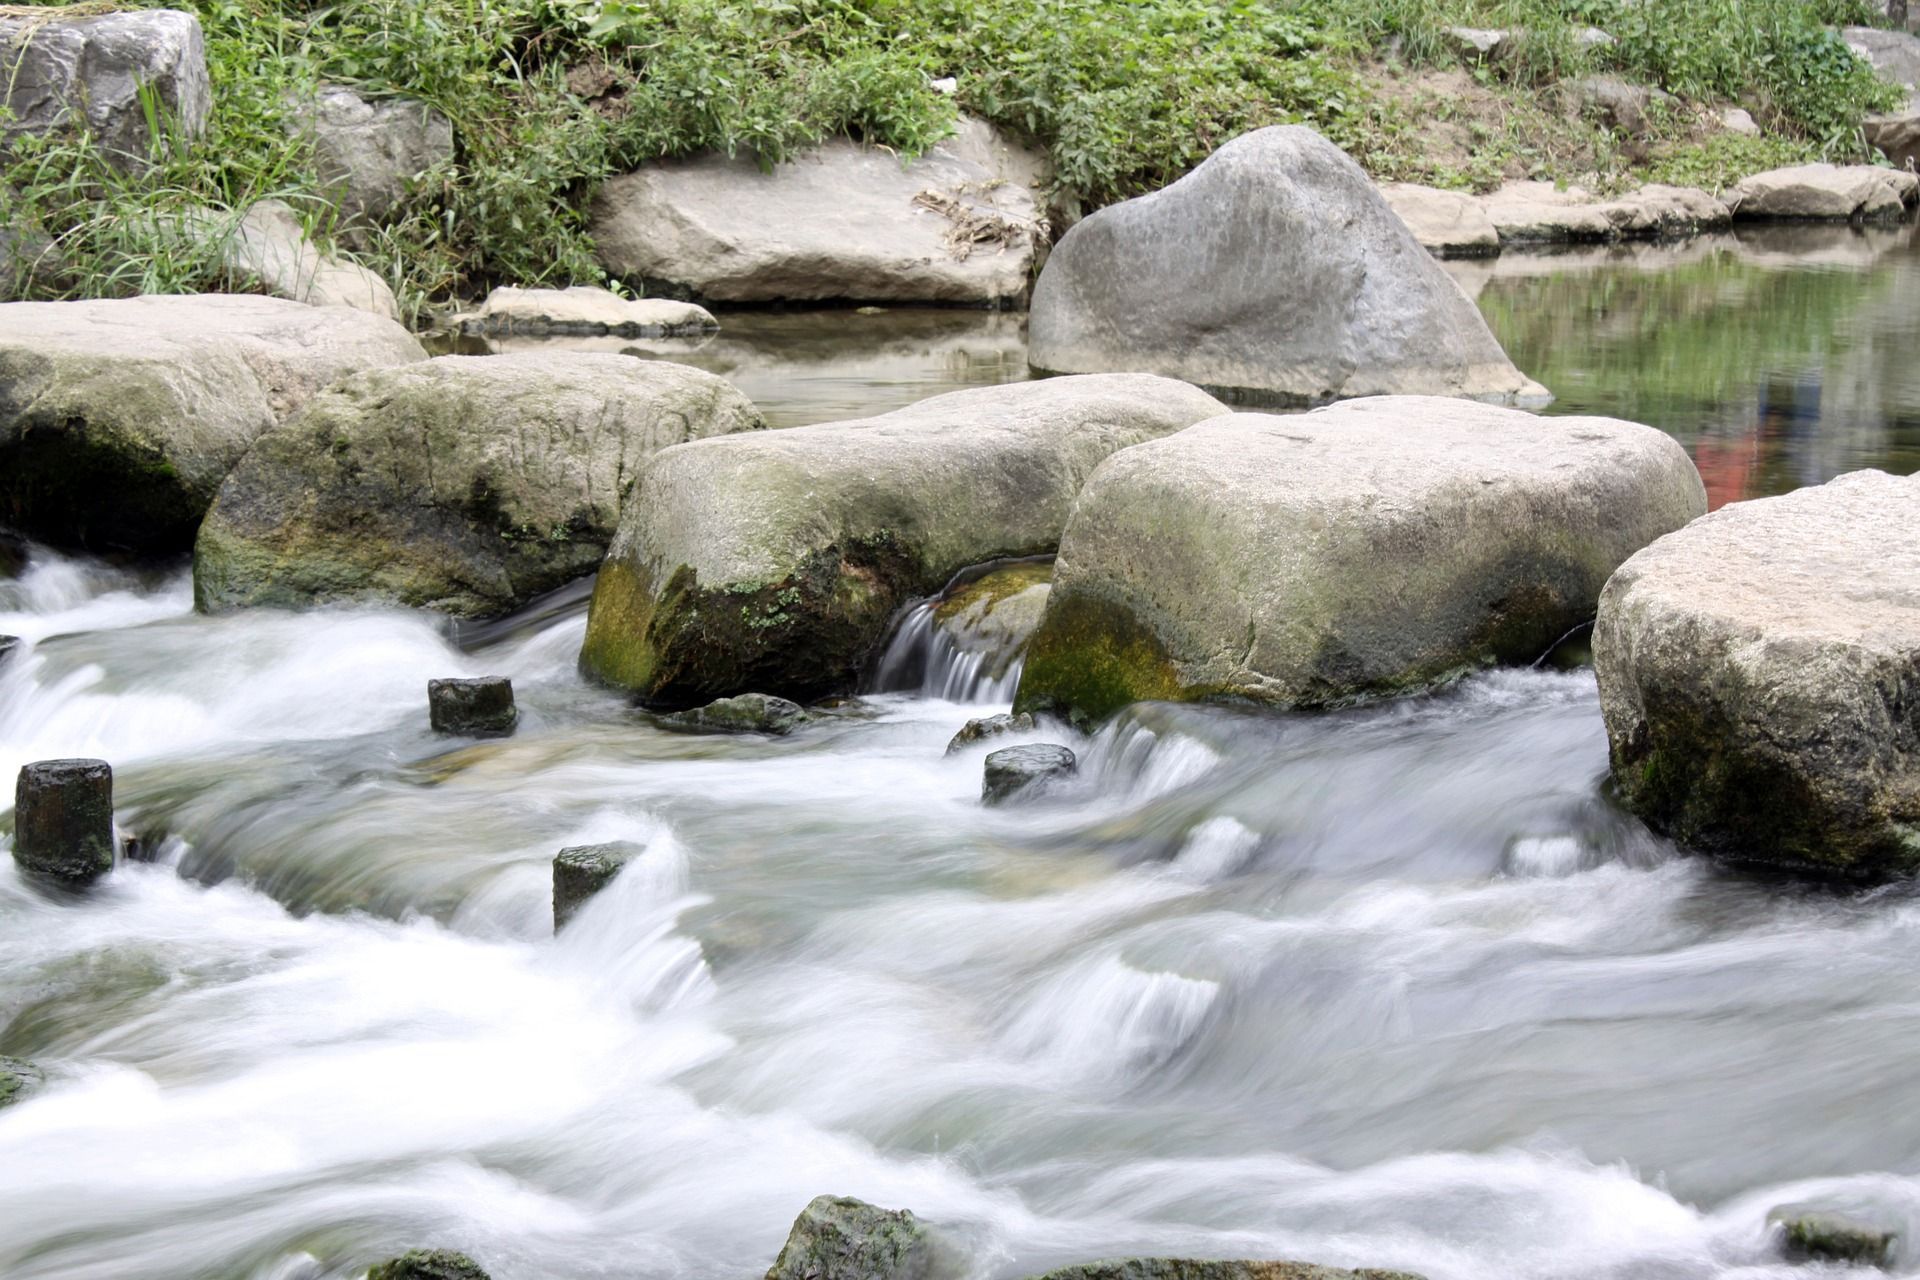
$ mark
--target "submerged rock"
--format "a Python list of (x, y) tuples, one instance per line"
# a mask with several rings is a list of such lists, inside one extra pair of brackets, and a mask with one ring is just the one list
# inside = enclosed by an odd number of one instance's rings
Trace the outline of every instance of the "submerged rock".
[(1002, 713), (991, 716), (969, 720), (951, 739), (946, 750), (946, 755), (953, 755), (970, 746), (991, 738), (1011, 733), (1033, 731), (1036, 726), (1035, 718), (1029, 714)]
[(67, 545), (157, 553), (187, 549), (221, 482), (253, 441), (337, 378), (368, 368), (424, 360), (424, 350), (400, 325), (375, 315), (251, 296), (204, 295), (0, 305), (0, 521), (36, 538)]
[(450, 356), (347, 378), (317, 397), (292, 421), (260, 438), (220, 489), (195, 544), (195, 600), (202, 611), (266, 605), (297, 606), (340, 600), (388, 601), (470, 617), (502, 614), (596, 569), (644, 460), (656, 450), (696, 437), (759, 428), (763, 421), (751, 402), (722, 378), (686, 366), (603, 354), (557, 351), (484, 357)]
[(44, 1073), (32, 1063), (23, 1059), (0, 1055), (0, 1109), (19, 1100), (44, 1082)]
[(712, 153), (654, 164), (603, 183), (594, 201), (592, 232), (602, 264), (613, 276), (649, 290), (686, 291), (701, 299), (727, 303), (818, 300), (991, 304), (1014, 303), (1025, 297), (1036, 250), (1045, 237), (1031, 182), (1038, 162), (1023, 159), (984, 122), (964, 119), (960, 133), (905, 165), (894, 152), (835, 138), (765, 172), (753, 159)]
[(369, 1269), (366, 1280), (490, 1280), (488, 1274), (467, 1255), (449, 1250), (414, 1250)]
[(84, 887), (111, 871), (114, 865), (113, 776), (108, 762), (88, 759), (62, 759), (24, 765), (17, 778), (14, 817), (13, 858), (22, 870), (72, 888)]
[(784, 736), (806, 720), (808, 715), (800, 705), (786, 699), (764, 694), (750, 693), (717, 700), (668, 718), (674, 722), (696, 728), (734, 733), (753, 732)]
[(430, 725), (437, 733), (479, 737), (510, 736), (518, 723), (511, 680), (505, 677), (435, 679), (428, 682)]
[(1073, 776), (1078, 768), (1077, 756), (1069, 748), (1055, 744), (1031, 744), (1005, 748), (989, 753), (984, 762), (982, 800), (987, 805), (1001, 804), (1034, 786)]
[(1098, 721), (1136, 700), (1234, 700), (1313, 707), (1420, 688), (1490, 662), (1531, 661), (1592, 615), (1606, 577), (1629, 555), (1706, 510), (1703, 486), (1684, 450), (1665, 432), (1607, 418), (1553, 418), (1441, 398), (1383, 396), (1292, 417), (1234, 414), (1113, 455), (1089, 480), (1065, 532), (1047, 611), (1029, 649), (1015, 708)]
[(1352, 1270), (1298, 1262), (1266, 1261), (1202, 1260), (1169, 1258), (1136, 1258), (1076, 1265), (1055, 1270), (1035, 1280), (1423, 1280), (1415, 1274), (1373, 1269)]
[(1730, 190), (1726, 198), (1736, 217), (1743, 219), (1871, 220), (1900, 218), (1920, 195), (1920, 176), (1874, 166), (1817, 163), (1772, 170), (1746, 178)]
[(148, 162), (155, 142), (147, 108), (151, 105), (171, 137), (189, 141), (204, 134), (212, 106), (202, 29), (197, 18), (183, 11), (160, 9), (65, 18), (55, 15), (0, 14), (0, 154), (11, 136), (88, 132), (104, 154), (120, 168), (140, 168)]
[(1770, 1222), (1784, 1226), (1783, 1251), (1789, 1262), (1835, 1262), (1859, 1266), (1885, 1267), (1891, 1262), (1898, 1234), (1842, 1214), (1825, 1212), (1796, 1213), (1792, 1210), (1776, 1210), (1769, 1217)]
[(1310, 129), (1288, 126), (1260, 129), (1224, 145), (1189, 175), (1156, 193), (1107, 207), (1079, 222), (1053, 250), (1035, 288), (1030, 325), (1032, 364), (1058, 373), (1147, 370), (1261, 400), (1292, 404), (1379, 393), (1432, 393), (1511, 401), (1544, 401), (1547, 393), (1516, 370), (1480, 315), (1350, 158)]
[(576, 846), (562, 849), (552, 862), (552, 895), (554, 926), (556, 932), (566, 925), (586, 901), (607, 887), (627, 865), (645, 852), (644, 847), (630, 842), (612, 842), (588, 846)]
[(1781, 497), (1735, 503), (1653, 544), (1623, 564), (1602, 597), (1593, 644), (1617, 794), (1651, 826), (1690, 848), (1737, 861), (1867, 879), (1920, 872), (1920, 724), (1911, 711), (1920, 655), (1920, 479), (1865, 470)]
[(1381, 184), (1379, 192), (1424, 248), (1441, 257), (1471, 257), (1499, 253), (1501, 237), (1477, 198), (1465, 192), (1443, 190), (1409, 183)]
[(421, 175), (454, 161), (454, 140), (451, 120), (430, 105), (414, 98), (396, 97), (370, 100), (348, 86), (322, 86), (313, 100), (295, 103), (287, 125), (290, 133), (313, 146), (315, 175), (320, 179), (347, 227), (378, 226), (403, 205)]
[(532, 289), (504, 286), (493, 289), (479, 309), (458, 319), (462, 332), (490, 335), (664, 337), (695, 335), (717, 331), (719, 322), (706, 309), (687, 302), (658, 298), (626, 299), (606, 289), (580, 285), (564, 289)]
[(881, 1209), (853, 1198), (822, 1196), (812, 1201), (800, 1215), (765, 1280), (925, 1280), (935, 1272), (936, 1246), (932, 1236), (910, 1211)]
[(937, 590), (962, 568), (989, 560), (1051, 553), (1084, 478), (1111, 452), (1224, 412), (1224, 406), (1193, 387), (1143, 374), (1049, 380), (954, 392), (876, 418), (697, 441), (660, 452), (645, 469), (597, 580), (581, 661), (584, 673), (657, 705), (688, 706), (756, 689), (805, 702), (849, 687), (902, 603)]

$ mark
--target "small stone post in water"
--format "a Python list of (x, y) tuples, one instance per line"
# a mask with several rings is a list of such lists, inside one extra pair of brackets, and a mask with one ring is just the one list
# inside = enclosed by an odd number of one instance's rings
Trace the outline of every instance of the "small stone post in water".
[(473, 679), (430, 679), (428, 687), (431, 726), (438, 733), (481, 737), (500, 737), (512, 734), (518, 721), (511, 681), (505, 677), (482, 677)]
[(70, 759), (30, 763), (19, 771), (16, 791), (14, 857), (21, 869), (75, 888), (86, 886), (112, 869), (114, 861), (112, 770), (105, 760)]
[(554, 928), (557, 933), (589, 899), (607, 886), (627, 864), (643, 852), (642, 846), (626, 842), (614, 842), (600, 845), (570, 847), (562, 850), (553, 860), (553, 904)]

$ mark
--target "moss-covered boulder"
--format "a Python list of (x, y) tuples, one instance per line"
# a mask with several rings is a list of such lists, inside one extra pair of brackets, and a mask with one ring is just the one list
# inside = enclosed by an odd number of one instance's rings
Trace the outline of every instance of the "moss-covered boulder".
[(608, 354), (557, 351), (486, 357), (451, 356), (357, 375), (329, 388), (286, 425), (261, 437), (222, 486), (195, 543), (195, 599), (204, 612), (247, 606), (301, 606), (330, 601), (386, 601), (467, 616), (497, 615), (597, 568), (644, 461), (656, 450), (698, 437), (759, 428), (763, 421), (751, 402), (728, 382), (691, 367)]
[(374, 1266), (368, 1271), (367, 1280), (489, 1280), (488, 1273), (465, 1254), (448, 1250), (414, 1250)]
[(1419, 1276), (1404, 1272), (1369, 1269), (1352, 1270), (1299, 1262), (1256, 1260), (1205, 1260), (1170, 1258), (1134, 1258), (1068, 1266), (1051, 1272), (1036, 1280), (1422, 1280)]
[(1621, 566), (1602, 595), (1593, 646), (1617, 793), (1645, 821), (1687, 847), (1727, 859), (1828, 875), (1871, 879), (1920, 872), (1920, 720), (1913, 711), (1920, 666), (1920, 480), (1867, 470), (1781, 497), (1734, 504), (1648, 547)]
[(1289, 418), (1242, 413), (1114, 454), (1089, 480), (1066, 530), (1045, 615), (1028, 651), (1015, 708), (1098, 721), (1134, 701), (1235, 699), (1287, 706), (1327, 705), (1424, 687), (1487, 663), (1534, 659), (1592, 615), (1606, 577), (1633, 552), (1705, 511), (1704, 489), (1690, 461), (1673, 438), (1645, 426), (1600, 418), (1548, 418), (1470, 401), (1383, 396)]
[(261, 297), (212, 295), (0, 305), (0, 523), (46, 541), (92, 549), (168, 553), (186, 549), (222, 481), (255, 439), (301, 407), (324, 386), (352, 372), (426, 359), (421, 346), (400, 324), (372, 314)]
[(934, 593), (967, 565), (1052, 552), (1082, 483), (1108, 454), (1226, 412), (1215, 399), (1185, 384), (1146, 375), (1103, 375), (972, 389), (945, 395), (875, 418), (700, 441), (661, 451), (642, 475), (596, 584), (581, 662), (585, 674), (658, 705), (687, 706), (751, 690), (807, 701), (849, 686), (902, 604)]
[(853, 1198), (822, 1196), (812, 1201), (796, 1220), (790, 1235), (765, 1280), (924, 1280), (936, 1271), (937, 1251), (933, 1237), (910, 1211), (881, 1209)]
[(644, 854), (644, 846), (631, 842), (620, 841), (587, 846), (575, 846), (562, 849), (552, 861), (552, 897), (554, 928), (558, 933), (588, 901), (609, 885), (627, 865)]
[(0, 1055), (0, 1109), (8, 1106), (24, 1097), (44, 1082), (44, 1074), (35, 1064), (23, 1059)]
[(667, 723), (692, 729), (720, 733), (756, 733), (785, 737), (808, 719), (806, 710), (790, 700), (766, 694), (750, 693), (716, 700), (703, 706), (677, 713), (667, 718)]
[(1791, 1262), (1833, 1262), (1869, 1267), (1885, 1267), (1892, 1261), (1898, 1233), (1843, 1214), (1828, 1212), (1798, 1212), (1785, 1208), (1769, 1214), (1769, 1224), (1781, 1227), (1782, 1253)]

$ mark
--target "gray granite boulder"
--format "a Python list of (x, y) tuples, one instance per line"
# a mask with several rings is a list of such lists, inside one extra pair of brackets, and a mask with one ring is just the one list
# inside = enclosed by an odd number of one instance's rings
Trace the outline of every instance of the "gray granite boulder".
[(254, 296), (204, 295), (68, 302), (0, 304), (0, 522), (47, 542), (154, 553), (186, 550), (224, 478), (257, 437), (298, 409), (328, 383), (361, 370), (426, 359), (417, 341), (400, 325), (373, 314)]
[(1705, 492), (1690, 460), (1674, 438), (1649, 427), (1605, 418), (1545, 418), (1515, 410), (1434, 397), (1381, 397), (1291, 417), (1245, 414), (1221, 418), (1112, 455), (1086, 484), (1064, 534), (1047, 609), (1028, 650), (1015, 708), (1097, 721), (1138, 700), (1242, 700), (1288, 706), (1326, 705), (1424, 687), (1487, 663), (1534, 660), (1592, 615), (1606, 578), (1631, 554), (1705, 511)]
[(406, 200), (419, 176), (454, 160), (454, 137), (450, 120), (425, 102), (403, 97), (370, 100), (349, 87), (324, 86), (312, 101), (293, 103), (288, 122), (289, 132), (312, 145), (316, 174), (326, 186), (341, 219), (348, 224), (380, 225)]
[(369, 1270), (366, 1280), (489, 1280), (489, 1274), (465, 1254), (447, 1250), (414, 1250), (376, 1265)]
[(1408, 183), (1381, 184), (1379, 193), (1424, 247), (1439, 257), (1472, 257), (1498, 253), (1501, 246), (1500, 235), (1478, 199), (1469, 193), (1444, 190)]
[(1875, 166), (1816, 163), (1768, 171), (1742, 180), (1727, 193), (1727, 202), (1738, 219), (1835, 220), (1898, 219), (1920, 199), (1920, 176)]
[(1041, 743), (1002, 748), (987, 755), (983, 767), (982, 801), (988, 805), (1000, 805), (1028, 791), (1074, 775), (1078, 767), (1077, 757), (1072, 750), (1062, 745)]
[(552, 862), (552, 901), (555, 932), (565, 927), (587, 901), (607, 887), (626, 866), (644, 854), (644, 845), (621, 841), (587, 846), (574, 846), (560, 850)]
[(1920, 725), (1911, 708), (1920, 662), (1920, 481), (1868, 470), (1780, 497), (1733, 504), (1646, 548), (1622, 565), (1602, 595), (1593, 646), (1617, 792), (1628, 807), (1685, 846), (1727, 859), (1828, 875), (1871, 879), (1920, 872)]
[(176, 10), (158, 9), (69, 18), (52, 9), (43, 14), (0, 16), (0, 153), (10, 135), (88, 132), (105, 154), (122, 167), (135, 168), (146, 164), (155, 141), (141, 96), (143, 87), (150, 92), (175, 140), (191, 140), (203, 135), (212, 106), (202, 30), (196, 16)]
[(1908, 90), (1912, 107), (1920, 110), (1920, 38), (1910, 33), (1869, 27), (1849, 27), (1842, 30), (1842, 38), (1854, 52), (1872, 65), (1876, 73), (1886, 80)]
[(1515, 369), (1480, 315), (1351, 159), (1310, 129), (1288, 126), (1258, 130), (1227, 143), (1187, 176), (1154, 194), (1107, 207), (1081, 221), (1054, 247), (1035, 289), (1029, 326), (1033, 365), (1054, 372), (1150, 371), (1263, 402), (1299, 404), (1377, 393), (1445, 394), (1504, 401), (1544, 401), (1547, 393)]
[(457, 326), (465, 333), (495, 336), (518, 335), (533, 337), (562, 336), (675, 337), (711, 333), (719, 328), (718, 322), (708, 310), (689, 302), (657, 298), (624, 298), (607, 289), (590, 286), (550, 289), (503, 286), (493, 289), (478, 309), (457, 317)]
[(796, 1220), (789, 1237), (766, 1276), (766, 1280), (926, 1280), (937, 1271), (938, 1252), (933, 1236), (910, 1211), (881, 1209), (853, 1198), (822, 1196), (811, 1202)]
[(759, 733), (781, 736), (788, 735), (808, 718), (805, 709), (790, 700), (765, 694), (747, 693), (717, 700), (670, 717), (672, 722), (691, 728), (724, 733)]
[(1531, 244), (1687, 236), (1728, 226), (1733, 213), (1721, 200), (1700, 189), (1651, 184), (1613, 197), (1599, 198), (1580, 188), (1559, 188), (1545, 181), (1511, 182), (1481, 198), (1481, 207), (1503, 244)]

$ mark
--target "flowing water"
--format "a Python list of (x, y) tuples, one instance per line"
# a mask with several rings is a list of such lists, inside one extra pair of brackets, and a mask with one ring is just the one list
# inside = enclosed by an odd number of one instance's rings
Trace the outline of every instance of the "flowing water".
[[(183, 569), (138, 574), (37, 549), (24, 578), (0, 584), (0, 630), (31, 642), (0, 674), (0, 777), (29, 759), (85, 753), (115, 762), (120, 820), (154, 849), (81, 898), (50, 897), (0, 860), (0, 1051), (41, 1061), (49, 1086), (0, 1113), (0, 1274), (12, 1280), (335, 1277), (415, 1244), (466, 1248), (502, 1280), (755, 1276), (808, 1199), (827, 1191), (912, 1209), (949, 1230), (982, 1280), (1104, 1255), (1160, 1253), (1298, 1258), (1410, 1269), (1438, 1280), (1750, 1280), (1787, 1276), (1764, 1219), (1788, 1202), (1848, 1208), (1920, 1231), (1920, 1120), (1910, 1062), (1920, 1035), (1920, 901), (1902, 889), (1853, 896), (1762, 881), (1675, 856), (1604, 798), (1605, 742), (1589, 672), (1490, 672), (1437, 695), (1320, 717), (1142, 706), (1090, 739), (1046, 727), (1082, 755), (1080, 778), (1031, 805), (980, 808), (981, 746), (947, 757), (952, 731), (1005, 702), (957, 703), (918, 690), (852, 699), (783, 739), (677, 734), (578, 680), (579, 592), (509, 622), (457, 633), (423, 614), (369, 610), (195, 618)], [(1764, 387), (1820, 388), (1799, 418), (1756, 417), (1752, 485), (1778, 488), (1872, 461), (1914, 460), (1914, 251), (1900, 246), (1864, 268), (1735, 260), (1674, 291), (1719, 318), (1696, 329), (1660, 315), (1614, 344), (1609, 320), (1684, 274), (1617, 264), (1491, 279), (1480, 296), (1516, 350), (1540, 343), (1572, 408), (1635, 410), (1699, 444), (1737, 430)], [(729, 355), (779, 418), (873, 411), (1024, 368), (998, 356), (1008, 318), (947, 319), (959, 337), (852, 342), (845, 360)], [(486, 672), (513, 676), (524, 718), (513, 739), (452, 744), (426, 731), (425, 680)], [(566, 844), (637, 840), (647, 853), (554, 938), (548, 860)], [(1796, 301), (1801, 335), (1711, 376), (1694, 368), (1723, 324), (1761, 325), (1727, 296)], [(1561, 351), (1539, 292), (1606, 331)], [(1752, 270), (1848, 283), (1797, 293)]]

